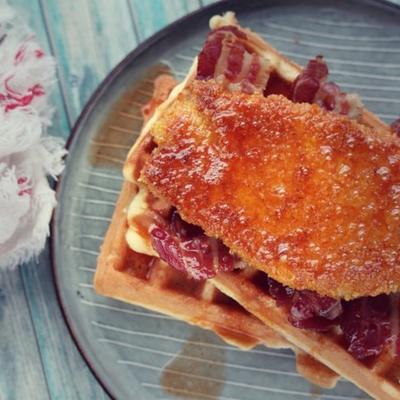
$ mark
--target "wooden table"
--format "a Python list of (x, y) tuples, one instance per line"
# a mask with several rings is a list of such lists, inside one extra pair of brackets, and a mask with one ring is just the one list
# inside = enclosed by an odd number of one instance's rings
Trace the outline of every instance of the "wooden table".
[[(53, 95), (56, 112), (51, 130), (52, 134), (67, 138), (81, 110), (94, 90), (112, 68), (142, 41), (164, 26), (186, 14), (212, 1), (191, 0), (9, 0), (36, 33), (43, 48), (54, 56), (58, 63), (58, 82)], [(108, 399), (107, 395), (95, 379), (72, 341), (61, 313), (57, 299), (49, 259), (49, 251), (47, 247), (39, 260), (12, 271), (0, 272), (0, 400), (91, 399)]]
[[(56, 112), (51, 133), (67, 138), (82, 108), (96, 87), (112, 68), (120, 60), (139, 43), (168, 23), (212, 1), (200, 0), (9, 0), (29, 22), (44, 49), (55, 56), (58, 63), (58, 82), (53, 95)], [(108, 397), (91, 373), (72, 341), (59, 308), (53, 281), (48, 247), (38, 260), (13, 271), (0, 272), (0, 400), (91, 399), (104, 399)]]

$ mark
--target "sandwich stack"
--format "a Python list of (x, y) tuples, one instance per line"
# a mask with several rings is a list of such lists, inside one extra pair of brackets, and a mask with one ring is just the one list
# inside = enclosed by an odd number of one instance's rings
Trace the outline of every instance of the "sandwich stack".
[[(397, 219), (400, 149), (394, 131), (363, 107), (357, 96), (343, 93), (337, 85), (327, 82), (328, 68), (319, 55), (303, 69), (281, 55), (253, 32), (240, 27), (232, 13), (210, 19), (211, 32), (187, 76), (155, 110), (129, 154), (124, 167), (125, 182), (108, 232), (102, 247), (95, 279), (96, 290), (101, 294), (157, 310), (214, 331), (230, 343), (247, 349), (258, 343), (273, 347), (290, 347), (296, 352), (299, 372), (322, 386), (333, 387), (338, 375), (342, 375), (376, 398), (393, 399), (400, 397), (398, 350), (398, 302), (396, 293), (399, 289)], [(155, 92), (155, 105), (160, 100)]]

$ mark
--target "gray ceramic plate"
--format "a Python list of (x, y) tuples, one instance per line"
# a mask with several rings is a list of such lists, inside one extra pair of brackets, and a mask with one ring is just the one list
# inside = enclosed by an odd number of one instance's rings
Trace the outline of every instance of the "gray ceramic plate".
[(269, 350), (261, 346), (249, 352), (243, 352), (224, 343), (213, 334), (158, 314), (95, 295), (92, 283), (99, 247), (110, 220), (121, 184), (121, 164), (141, 125), (139, 108), (150, 96), (154, 76), (161, 71), (169, 71), (182, 79), (207, 33), (209, 16), (231, 9), (235, 10), (243, 26), (248, 26), (265, 37), (282, 52), (301, 64), (316, 54), (325, 54), (334, 79), (345, 91), (358, 91), (368, 107), (387, 121), (397, 118), (400, 108), (400, 13), (397, 7), (374, 1), (257, 1), (251, 2), (227, 1), (202, 10), (168, 27), (136, 49), (114, 70), (96, 92), (80, 117), (72, 136), (67, 166), (59, 188), (59, 205), (55, 213), (53, 229), (53, 257), (56, 280), (64, 313), (77, 344), (100, 381), (112, 396), (121, 399), (213, 399), (236, 400), (321, 398), (326, 399), (366, 398), (364, 394), (348, 382), (341, 380), (333, 391), (320, 390), (310, 385), (296, 373), (293, 356), (289, 351)]

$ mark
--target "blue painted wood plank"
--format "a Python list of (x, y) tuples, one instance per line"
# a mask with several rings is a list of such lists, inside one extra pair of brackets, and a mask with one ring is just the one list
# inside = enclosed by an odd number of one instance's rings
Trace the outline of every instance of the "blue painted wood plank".
[(197, 0), (153, 0), (149, 1), (135, 0), (130, 0), (132, 18), (136, 27), (140, 41), (142, 41), (168, 24), (176, 20), (186, 14), (199, 8), (201, 3)]
[(46, 381), (43, 372), (40, 353), (39, 353), (31, 318), (23, 289), (21, 277), (18, 269), (0, 272), (0, 394), (0, 399), (15, 400), (24, 399), (45, 400), (50, 398), (48, 392)]
[[(97, 398), (106, 398), (103, 391), (89, 370), (72, 342), (61, 315), (54, 292), (49, 263), (46, 259), (40, 266), (26, 266), (22, 271), (28, 299), (34, 322), (34, 332), (37, 337), (39, 347), (44, 364), (45, 375), (49, 383), (49, 390), (52, 398), (58, 399)], [(39, 40), (45, 51), (50, 52), (50, 47), (39, 3), (23, 0), (15, 0), (14, 6), (18, 8), (21, 16), (27, 20), (32, 28), (37, 34)], [(56, 108), (55, 122), (52, 131), (55, 135), (68, 137), (70, 130), (63, 103), (61, 90), (58, 86), (53, 97)], [(28, 388), (36, 393), (36, 388), (34, 382)], [(18, 385), (26, 383), (21, 379), (16, 381)], [(80, 372), (77, 379), (76, 370)], [(26, 308), (25, 312), (29, 313), (29, 308)], [(39, 369), (40, 363), (35, 367)], [(111, 24), (105, 24), (108, 28)]]
[(52, 47), (59, 65), (61, 85), (65, 94), (67, 107), (71, 120), (75, 121), (85, 103), (103, 78), (118, 61), (136, 46), (137, 42), (131, 22), (128, 6), (125, 1), (89, 0), (55, 1), (39, 0)]
[(32, 262), (22, 268), (22, 272), (24, 284), (34, 322), (37, 341), (41, 352), (41, 356), (50, 394), (52, 399), (72, 400), (79, 399), (109, 399), (92, 374), (73, 342), (62, 316), (56, 295), (52, 274), (48, 246), (45, 250), (40, 256), (38, 262)]
[[(35, 33), (40, 44), (43, 49), (47, 54), (51, 54), (51, 51), (42, 17), (41, 14), (39, 5), (37, 1), (17, 0), (13, 0), (9, 3), (14, 7), (21, 19), (28, 23), (30, 27)], [(52, 127), (48, 130), (50, 134), (67, 138), (70, 132), (70, 125), (64, 104), (63, 94), (59, 83), (54, 88), (51, 98), (51, 103), (55, 110)]]

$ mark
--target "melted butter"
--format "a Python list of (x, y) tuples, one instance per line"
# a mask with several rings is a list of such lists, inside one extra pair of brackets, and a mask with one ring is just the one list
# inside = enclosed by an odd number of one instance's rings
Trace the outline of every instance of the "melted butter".
[(134, 229), (129, 228), (126, 234), (126, 240), (128, 244), (128, 245), (134, 252), (150, 255), (156, 257), (158, 257), (158, 253), (156, 253), (152, 247), (151, 242), (142, 236)]
[(129, 228), (126, 234), (126, 239), (130, 248), (136, 252), (158, 257), (158, 253), (153, 249), (149, 232), (150, 226), (160, 219), (162, 219), (169, 216), (170, 210), (170, 206), (166, 203), (154, 196), (144, 187), (140, 185), (139, 189), (128, 208), (127, 215), (128, 224)]
[(151, 214), (150, 204), (147, 200), (148, 196), (148, 190), (141, 186), (140, 188), (130, 204), (127, 215), (129, 226), (126, 237), (127, 242), (130, 248), (136, 252), (158, 257), (158, 253), (156, 253), (152, 246), (150, 236), (148, 232), (148, 226), (153, 222), (145, 217)]

